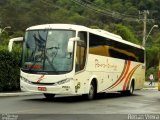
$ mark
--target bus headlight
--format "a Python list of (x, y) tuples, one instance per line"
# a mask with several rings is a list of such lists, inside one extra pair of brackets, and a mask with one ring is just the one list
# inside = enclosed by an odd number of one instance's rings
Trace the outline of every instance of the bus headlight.
[(22, 76), (20, 76), (21, 80), (22, 80), (27, 83), (30, 84), (32, 84), (32, 82)]
[(70, 80), (74, 80), (71, 78), (67, 78), (69, 79), (65, 79), (57, 82), (55, 83), (59, 85), (72, 81)]

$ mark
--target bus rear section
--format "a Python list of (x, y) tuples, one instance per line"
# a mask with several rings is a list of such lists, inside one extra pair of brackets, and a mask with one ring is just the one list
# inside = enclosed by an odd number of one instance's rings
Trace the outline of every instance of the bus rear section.
[(140, 46), (131, 43), (123, 40), (119, 37), (113, 35), (111, 36), (102, 36), (94, 33), (90, 33), (89, 36), (89, 54), (87, 66), (86, 71), (91, 72), (94, 76), (97, 81), (97, 92), (104, 92), (117, 91), (121, 92), (125, 94), (133, 94), (133, 91), (136, 90), (142, 89), (144, 85), (145, 75), (144, 51), (144, 48)]

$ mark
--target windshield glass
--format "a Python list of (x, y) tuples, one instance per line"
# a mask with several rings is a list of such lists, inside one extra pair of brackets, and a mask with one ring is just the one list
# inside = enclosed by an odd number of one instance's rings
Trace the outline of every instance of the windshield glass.
[(38, 72), (62, 72), (68, 72), (72, 70), (73, 56), (72, 54), (67, 52), (67, 49), (69, 38), (75, 37), (75, 31), (69, 30), (36, 30), (34, 31), (27, 31), (25, 37), (25, 41), (23, 47), (23, 48), (22, 69), (27, 71)]

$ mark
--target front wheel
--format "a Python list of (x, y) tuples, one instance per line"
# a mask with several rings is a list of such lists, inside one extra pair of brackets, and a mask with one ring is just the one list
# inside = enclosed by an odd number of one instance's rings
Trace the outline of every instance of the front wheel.
[(45, 98), (48, 100), (53, 100), (55, 95), (55, 94), (44, 93)]
[(95, 98), (96, 96), (97, 91), (95, 82), (92, 81), (90, 85), (89, 93), (87, 94), (82, 95), (89, 100), (91, 100)]

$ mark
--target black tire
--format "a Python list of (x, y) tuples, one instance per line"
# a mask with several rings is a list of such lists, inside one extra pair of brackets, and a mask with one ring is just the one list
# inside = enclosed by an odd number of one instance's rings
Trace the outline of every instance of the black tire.
[(129, 96), (133, 95), (134, 91), (134, 82), (132, 82), (129, 90), (124, 91), (120, 92), (124, 95)]
[(95, 82), (92, 81), (90, 85), (89, 93), (87, 94), (82, 95), (87, 99), (89, 100), (93, 100), (96, 96), (97, 92), (97, 87), (95, 83)]
[(134, 91), (134, 83), (132, 81), (130, 88), (129, 92), (128, 90), (129, 94), (129, 95), (133, 95)]
[(55, 94), (52, 94), (44, 93), (45, 98), (48, 100), (53, 100), (55, 96)]

